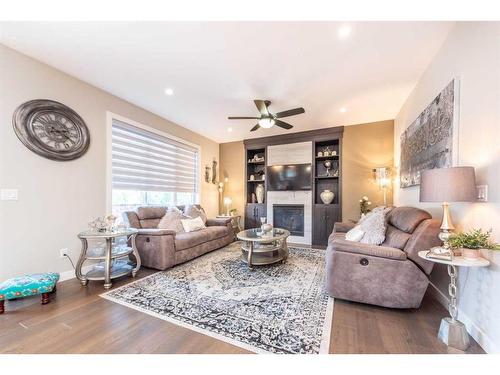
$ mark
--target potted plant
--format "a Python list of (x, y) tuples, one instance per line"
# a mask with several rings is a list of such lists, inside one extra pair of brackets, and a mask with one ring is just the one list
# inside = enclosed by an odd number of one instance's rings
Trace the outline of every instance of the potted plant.
[(454, 249), (459, 249), (465, 259), (469, 259), (474, 260), (480, 257), (480, 249), (500, 250), (500, 245), (491, 241), (490, 238), (492, 232), (491, 228), (488, 232), (483, 232), (482, 229), (473, 229), (472, 231), (451, 235), (448, 241), (449, 245)]

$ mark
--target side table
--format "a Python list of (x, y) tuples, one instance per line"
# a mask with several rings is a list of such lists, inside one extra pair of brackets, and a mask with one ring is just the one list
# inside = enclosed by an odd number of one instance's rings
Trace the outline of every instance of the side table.
[(236, 238), (236, 234), (240, 232), (242, 230), (241, 223), (241, 215), (217, 215), (216, 218), (220, 219), (224, 219), (231, 218), (232, 227)]
[[(80, 281), (83, 286), (87, 285), (89, 280), (104, 280), (104, 289), (109, 289), (112, 285), (111, 280), (123, 276), (130, 274), (134, 277), (140, 268), (141, 264), (140, 256), (136, 247), (135, 237), (139, 231), (130, 227), (129, 229), (107, 232), (85, 231), (77, 234), (82, 243), (81, 253), (75, 269), (76, 276)], [(84, 275), (82, 273), (82, 266), (86, 260), (99, 260), (100, 262), (93, 266), (93, 268)], [(105, 248), (89, 248), (89, 240), (105, 240), (106, 244)], [(121, 245), (115, 243), (120, 237), (126, 237), (125, 243)], [(121, 258), (128, 258), (131, 253), (135, 259), (135, 264)], [(127, 246), (129, 242), (131, 246)]]
[(469, 347), (470, 342), (468, 333), (464, 324), (457, 319), (458, 311), (457, 303), (458, 299), (457, 286), (456, 282), (458, 277), (457, 267), (484, 267), (489, 266), (490, 262), (486, 259), (481, 257), (474, 260), (470, 260), (466, 259), (461, 256), (455, 256), (451, 261), (427, 257), (429, 251), (425, 250), (418, 252), (419, 257), (435, 263), (446, 264), (450, 278), (450, 283), (448, 289), (450, 300), (448, 310), (451, 317), (446, 317), (441, 320), (438, 336), (439, 340), (451, 347), (464, 351)]

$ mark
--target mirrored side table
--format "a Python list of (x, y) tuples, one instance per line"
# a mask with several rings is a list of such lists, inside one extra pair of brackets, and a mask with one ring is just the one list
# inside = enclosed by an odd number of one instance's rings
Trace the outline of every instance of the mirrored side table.
[[(133, 278), (140, 268), (141, 262), (135, 240), (138, 230), (131, 228), (109, 232), (85, 231), (77, 234), (82, 243), (81, 253), (75, 269), (76, 276), (84, 287), (87, 285), (89, 280), (94, 281), (104, 281), (104, 288), (107, 289), (111, 288), (112, 284), (111, 280), (123, 276), (131, 274)], [(88, 272), (82, 274), (83, 263), (87, 260), (99, 261)], [(105, 241), (105, 246), (89, 245), (91, 242)], [(135, 263), (128, 260), (131, 254), (135, 259)]]
[(438, 339), (449, 346), (463, 351), (467, 350), (470, 344), (469, 335), (464, 324), (457, 319), (458, 315), (458, 295), (457, 284), (458, 274), (457, 267), (484, 267), (489, 266), (490, 262), (486, 259), (481, 257), (474, 260), (470, 260), (466, 259), (461, 256), (455, 256), (451, 261), (427, 257), (429, 251), (426, 250), (418, 252), (418, 256), (429, 261), (447, 265), (448, 273), (450, 280), (448, 291), (450, 297), (448, 310), (451, 317), (442, 318), (438, 334)]

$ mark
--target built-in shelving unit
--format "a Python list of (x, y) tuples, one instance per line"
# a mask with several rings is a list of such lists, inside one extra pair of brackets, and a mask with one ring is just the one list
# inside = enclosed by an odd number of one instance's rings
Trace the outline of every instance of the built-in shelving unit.
[[(322, 129), (246, 140), (244, 142), (246, 159), (245, 163), (246, 175), (245, 192), (246, 196), (245, 219), (245, 228), (254, 228), (260, 226), (260, 217), (266, 217), (267, 207), (267, 182), (259, 177), (265, 172), (268, 146), (292, 144), (302, 142), (311, 142), (312, 146), (311, 153), (312, 179), (311, 184), (312, 216), (307, 219), (311, 220), (312, 232), (312, 245), (318, 247), (325, 247), (329, 236), (332, 232), (334, 223), (342, 220), (341, 205), (342, 199), (341, 195), (342, 179), (341, 169), (342, 157), (342, 144), (343, 126)], [(256, 203), (252, 201), (252, 195), (259, 184), (263, 184), (265, 191), (263, 203)], [(334, 200), (329, 204), (324, 204), (319, 194), (326, 189), (331, 190), (335, 195)], [(335, 154), (331, 154), (318, 156), (318, 152), (324, 153), (325, 149)], [(330, 161), (331, 167), (328, 175), (325, 161)], [(253, 161), (256, 154), (262, 156), (264, 160)], [(250, 175), (254, 175), (254, 180), (250, 179)]]
[[(265, 202), (266, 198), (266, 183), (265, 179), (266, 165), (266, 147), (259, 147), (255, 148), (246, 148), (246, 197), (245, 220), (245, 229), (258, 227), (261, 225), (260, 218), (262, 217), (266, 217), (266, 206)], [(262, 203), (258, 203), (257, 198), (257, 186), (261, 184), (264, 188), (264, 200)]]
[[(330, 138), (325, 138), (313, 142), (314, 177), (313, 192), (313, 246), (326, 246), (328, 238), (332, 231), (334, 223), (341, 220), (341, 137), (335, 135)], [(327, 189), (334, 193), (334, 198), (332, 202), (328, 204), (324, 203), (321, 198), (321, 193)]]

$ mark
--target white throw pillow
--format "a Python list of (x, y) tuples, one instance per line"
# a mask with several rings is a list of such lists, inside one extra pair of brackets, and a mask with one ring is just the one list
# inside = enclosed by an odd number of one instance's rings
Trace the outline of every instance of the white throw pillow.
[(371, 212), (362, 219), (359, 223), (360, 229), (365, 233), (360, 241), (362, 243), (374, 245), (379, 245), (384, 242), (385, 238), (386, 229), (386, 225), (385, 214), (391, 210), (385, 207), (384, 207), (377, 207)]
[(360, 225), (356, 225), (356, 226), (347, 232), (345, 238), (346, 240), (356, 242), (360, 242), (363, 237), (365, 233), (361, 228)]
[(205, 224), (203, 222), (202, 218), (198, 216), (198, 217), (191, 219), (182, 219), (181, 222), (185, 232), (191, 232), (199, 230), (206, 228)]

